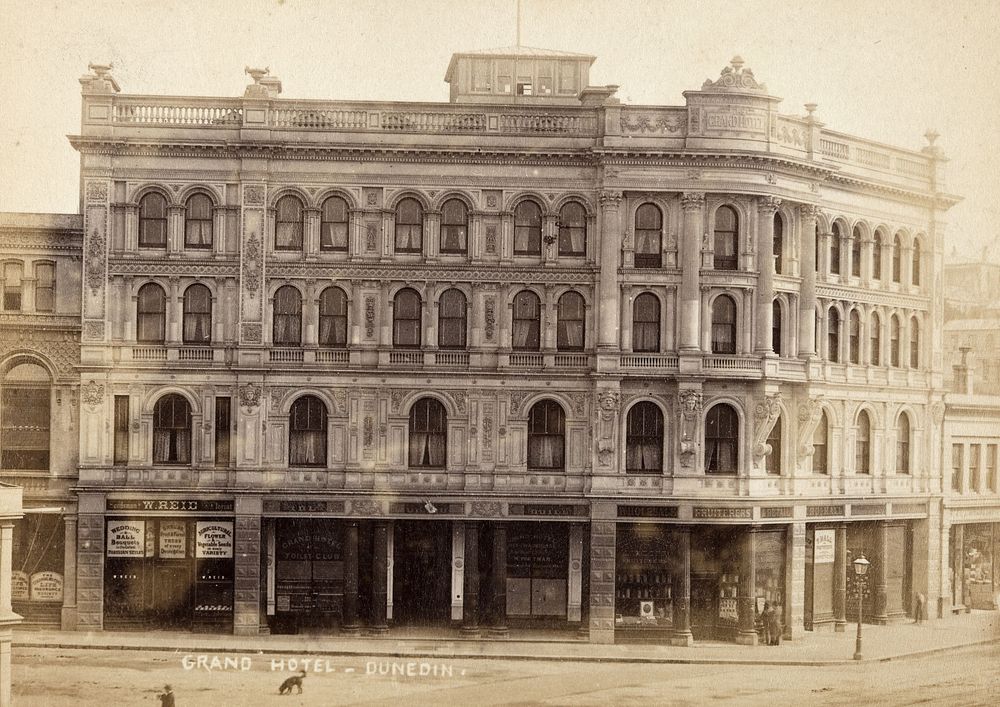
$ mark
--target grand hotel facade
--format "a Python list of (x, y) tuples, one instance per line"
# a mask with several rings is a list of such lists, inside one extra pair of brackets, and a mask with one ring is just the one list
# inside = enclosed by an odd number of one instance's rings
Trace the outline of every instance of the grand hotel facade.
[[(787, 115), (739, 57), (676, 106), (623, 106), (614, 87), (588, 85), (592, 56), (517, 47), (452, 56), (449, 103), (308, 101), (280, 98), (281, 81), (256, 69), (241, 99), (128, 95), (101, 65), (82, 78), (82, 130), (69, 140), (81, 156), (81, 216), (51, 226), (47, 242), (64, 244), (69, 316), (59, 320), (78, 360), (54, 362), (44, 346), (4, 351), (3, 449), (16, 441), (40, 470), (3, 473), (33, 479), (36, 535), (59, 537), (64, 587), (57, 613), (65, 629), (170, 627), (245, 634), (309, 631), (382, 633), (402, 625), (452, 626), (468, 635), (504, 636), (512, 626), (578, 631), (597, 643), (640, 637), (682, 645), (708, 638), (753, 643), (764, 602), (780, 607), (787, 637), (822, 628), (841, 630), (858, 609), (848, 582), (850, 562), (862, 553), (873, 563), (865, 619), (882, 623), (913, 614), (920, 593), (935, 616), (956, 604), (948, 530), (942, 525), (942, 262), (945, 211), (958, 201), (946, 191), (941, 149), (904, 150), (827, 129), (809, 104), (804, 115)], [(52, 461), (32, 457), (17, 391), (50, 388)], [(48, 268), (5, 272), (5, 287), (46, 288)]]

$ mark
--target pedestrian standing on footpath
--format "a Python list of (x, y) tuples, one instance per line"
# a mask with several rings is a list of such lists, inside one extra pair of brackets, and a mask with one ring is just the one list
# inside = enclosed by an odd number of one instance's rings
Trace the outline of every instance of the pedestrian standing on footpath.
[(768, 602), (765, 602), (763, 610), (761, 614), (761, 620), (764, 630), (764, 641), (765, 645), (772, 645), (772, 634), (771, 636), (772, 618), (773, 610)]
[(780, 645), (782, 630), (781, 614), (778, 606), (772, 606), (770, 609), (767, 632), (769, 636), (769, 645)]
[(915, 598), (915, 607), (914, 611), (915, 617), (915, 623), (922, 624), (926, 616), (926, 597), (921, 592), (917, 592)]
[(169, 684), (164, 686), (164, 692), (158, 695), (161, 705), (161, 707), (175, 707), (175, 703), (174, 694), (170, 685)]

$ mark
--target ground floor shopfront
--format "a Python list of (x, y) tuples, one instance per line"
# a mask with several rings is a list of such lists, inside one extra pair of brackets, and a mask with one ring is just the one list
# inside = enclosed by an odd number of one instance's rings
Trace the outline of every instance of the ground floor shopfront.
[(1000, 551), (1000, 523), (994, 522), (956, 523), (950, 526), (948, 560), (948, 582), (954, 611), (967, 611), (973, 609), (994, 610), (1000, 603), (1000, 578), (998, 578), (997, 555)]

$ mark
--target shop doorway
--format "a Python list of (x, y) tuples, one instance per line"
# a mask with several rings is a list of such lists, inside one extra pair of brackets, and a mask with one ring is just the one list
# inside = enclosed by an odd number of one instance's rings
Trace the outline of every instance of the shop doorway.
[(393, 571), (393, 622), (399, 625), (443, 624), (449, 622), (450, 606), (450, 575), (451, 545), (450, 522), (396, 521), (394, 529)]
[(193, 584), (190, 565), (181, 561), (180, 563), (162, 564), (155, 568), (154, 590), (155, 594), (151, 612), (151, 619), (154, 625), (164, 628), (186, 629), (190, 627), (193, 592)]

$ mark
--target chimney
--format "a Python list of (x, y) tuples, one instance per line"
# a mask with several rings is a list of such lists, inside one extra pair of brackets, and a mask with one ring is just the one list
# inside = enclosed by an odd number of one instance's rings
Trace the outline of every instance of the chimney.
[(956, 392), (967, 395), (972, 395), (974, 392), (974, 377), (973, 373), (974, 369), (970, 354), (972, 351), (971, 347), (965, 346), (959, 348), (961, 355), (961, 362), (953, 367), (955, 375), (955, 388)]

